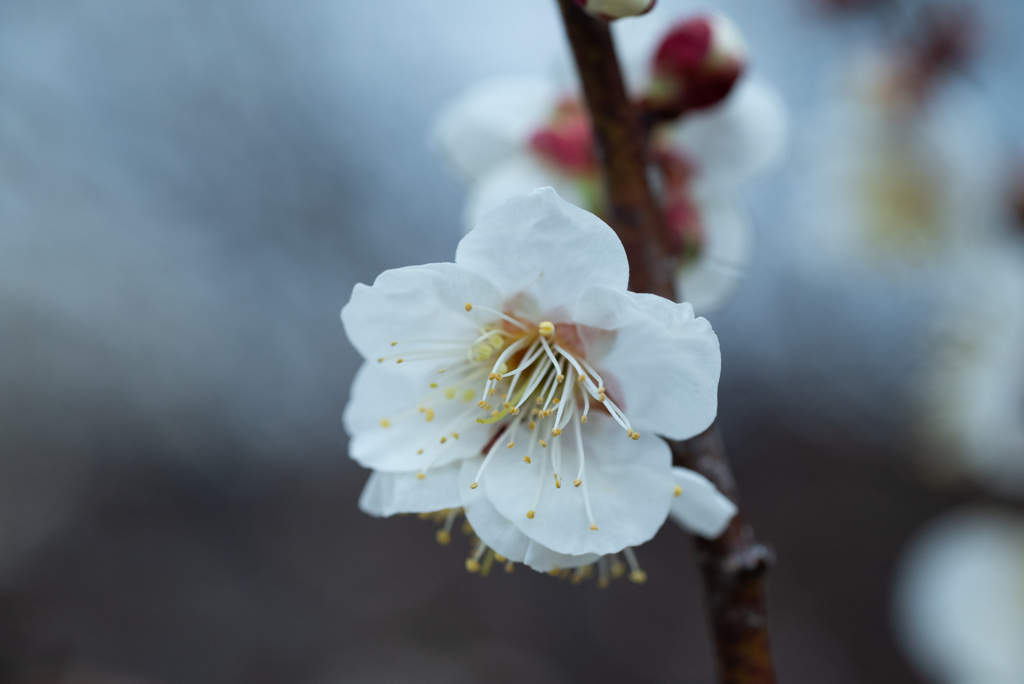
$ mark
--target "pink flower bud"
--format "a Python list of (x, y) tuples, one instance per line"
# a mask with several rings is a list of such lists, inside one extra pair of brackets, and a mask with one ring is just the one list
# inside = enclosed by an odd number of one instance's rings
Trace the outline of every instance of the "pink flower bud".
[(740, 30), (722, 14), (710, 14), (693, 18), (677, 25), (663, 40), (654, 57), (653, 76), (646, 98), (647, 106), (672, 116), (677, 116), (689, 110), (712, 106), (726, 97), (745, 68), (747, 60), (747, 48)]
[(656, 0), (573, 0), (576, 4), (591, 14), (607, 19), (615, 19), (643, 14), (652, 10)]

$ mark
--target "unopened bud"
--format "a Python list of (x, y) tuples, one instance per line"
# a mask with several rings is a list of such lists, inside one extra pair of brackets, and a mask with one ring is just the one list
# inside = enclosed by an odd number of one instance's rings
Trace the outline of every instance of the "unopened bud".
[(607, 19), (615, 19), (643, 14), (650, 11), (655, 4), (655, 0), (574, 0), (576, 4), (583, 8), (589, 13)]
[(677, 116), (686, 111), (708, 107), (721, 102), (731, 91), (747, 64), (747, 46), (741, 33), (733, 22), (722, 14), (709, 14), (690, 19), (674, 27), (661, 43), (654, 57), (653, 76), (646, 98), (646, 106), (670, 116)]

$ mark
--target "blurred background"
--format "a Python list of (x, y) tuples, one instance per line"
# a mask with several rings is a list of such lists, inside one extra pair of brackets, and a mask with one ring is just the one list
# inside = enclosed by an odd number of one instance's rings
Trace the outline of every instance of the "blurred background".
[[(381, 521), (358, 512), (355, 502), (368, 474), (348, 459), (340, 417), (359, 357), (346, 340), (337, 314), (354, 286), (391, 267), (453, 259), (466, 192), (428, 143), (433, 120), (446, 103), (481, 78), (512, 74), (547, 76), (566, 69), (566, 46), (554, 0), (483, 3), (466, 0), (395, 0), (385, 3), (242, 0), (3, 0), (0, 20), (0, 682), (234, 683), (423, 682), (710, 682), (712, 658), (690, 540), (672, 525), (637, 552), (650, 578), (646, 585), (576, 586), (523, 568), (482, 578), (463, 571), (466, 541), (438, 547), (432, 525), (410, 516)], [(781, 683), (967, 682), (929, 659), (902, 585), (917, 586), (906, 551), (937, 516), (980, 504), (1018, 531), (1024, 448), (1013, 436), (1024, 421), (1024, 303), (1017, 208), (1024, 101), (1024, 5), (1016, 0), (975, 0), (954, 24), (973, 36), (953, 64), (928, 75), (926, 102), (884, 132), (878, 147), (920, 128), (924, 170), (953, 168), (928, 191), (889, 202), (928, 226), (962, 210), (948, 237), (910, 246), (858, 248), (847, 183), (849, 144), (881, 129), (856, 101), (879, 64), (921, 48), (929, 3), (721, 0), (715, 4), (660, 0), (647, 19), (669, 21), (712, 7), (730, 15), (750, 43), (750, 70), (779, 89), (789, 113), (789, 153), (774, 172), (744, 188), (758, 239), (752, 263), (732, 301), (709, 317), (723, 345), (720, 425), (736, 471), (747, 516), (779, 557), (770, 579), (770, 621)], [(1024, 671), (1009, 665), (981, 682), (1024, 683)], [(885, 188), (918, 173), (884, 162)], [(957, 189), (974, 187), (982, 188), (951, 210), (940, 203)], [(1024, 581), (999, 605), (1024, 607)], [(966, 357), (982, 359), (984, 380), (976, 380)], [(969, 605), (977, 584), (957, 584)], [(870, 159), (853, 173), (873, 173)]]

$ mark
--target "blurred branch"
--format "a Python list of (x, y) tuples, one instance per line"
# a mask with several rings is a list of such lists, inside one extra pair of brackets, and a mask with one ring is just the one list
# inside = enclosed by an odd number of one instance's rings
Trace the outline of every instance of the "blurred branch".
[[(645, 140), (637, 109), (627, 97), (608, 24), (585, 13), (570, 0), (558, 0), (592, 119), (597, 152), (610, 205), (611, 224), (624, 244), (630, 266), (630, 289), (675, 299), (673, 278), (674, 260), (667, 249), (664, 219), (648, 183)], [(721, 684), (774, 684), (775, 678), (767, 630), (765, 575), (771, 559), (770, 550), (755, 541), (752, 529), (739, 512), (719, 540), (696, 539), (717, 654), (719, 677)], [(691, 441), (670, 442), (675, 463), (702, 473), (735, 502), (738, 498), (735, 481), (715, 424)]]

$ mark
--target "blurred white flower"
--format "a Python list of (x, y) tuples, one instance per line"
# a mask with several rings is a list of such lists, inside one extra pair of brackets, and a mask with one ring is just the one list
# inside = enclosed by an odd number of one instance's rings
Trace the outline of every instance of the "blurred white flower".
[(925, 413), (924, 434), (927, 451), (923, 455), (926, 473), (936, 478), (966, 476), (998, 492), (1019, 497), (1024, 496), (1024, 245), (1009, 238), (963, 258), (961, 268), (949, 274), (951, 299), (944, 306), (931, 359), (926, 366), (921, 395)]
[(684, 440), (706, 429), (716, 416), (720, 357), (717, 338), (706, 320), (694, 317), (691, 305), (626, 291), (629, 264), (616, 234), (598, 218), (562, 200), (550, 187), (511, 200), (486, 216), (459, 244), (455, 262), (387, 270), (370, 287), (357, 284), (341, 315), (348, 337), (366, 361), (358, 372), (344, 416), (352, 458), (374, 471), (360, 501), (362, 509), (376, 515), (462, 509), (481, 542), (468, 565), (472, 570), (486, 551), (540, 570), (583, 566), (652, 538), (671, 512), (697, 533), (717, 537), (736, 511), (732, 504), (698, 474), (672, 467), (669, 447), (658, 435)]
[[(652, 160), (660, 172), (659, 196), (671, 230), (670, 239), (679, 260), (677, 288), (700, 315), (721, 307), (734, 291), (753, 253), (753, 234), (748, 214), (735, 201), (741, 185), (779, 162), (788, 133), (784, 103), (771, 86), (749, 77), (735, 84), (746, 56), (738, 30), (722, 16), (701, 16), (677, 26), (667, 35), (642, 21), (617, 29), (625, 74), (636, 99), (658, 100), (658, 107), (686, 106), (687, 114), (655, 126), (652, 132)], [(576, 90), (544, 79), (506, 77), (484, 81), (469, 89), (442, 112), (435, 125), (434, 141), (454, 172), (470, 186), (463, 222), (468, 231), (489, 211), (510, 197), (543, 186), (553, 186), (563, 198), (602, 217), (608, 215), (593, 146), (589, 117)], [(697, 55), (687, 63), (681, 40)]]
[(909, 658), (934, 684), (1018, 684), (1024, 680), (1024, 523), (1019, 517), (984, 510), (955, 512), (934, 523), (914, 541), (904, 555), (894, 594), (894, 613), (897, 635)]
[(575, 4), (583, 8), (589, 13), (609, 19), (614, 19), (644, 14), (654, 7), (656, 0), (574, 0)]
[(835, 264), (874, 264), (889, 268), (906, 264), (914, 265), (954, 255), (966, 245), (992, 233), (1002, 213), (1000, 148), (985, 100), (968, 85), (950, 77), (953, 62), (964, 57), (939, 50), (952, 39), (936, 28), (935, 35), (891, 49), (858, 52), (834, 82), (840, 85), (822, 110), (818, 125), (809, 138), (804, 182), (800, 183), (798, 199), (804, 224), (813, 238), (806, 241), (807, 259), (831, 269)]

